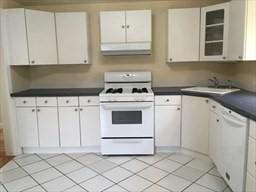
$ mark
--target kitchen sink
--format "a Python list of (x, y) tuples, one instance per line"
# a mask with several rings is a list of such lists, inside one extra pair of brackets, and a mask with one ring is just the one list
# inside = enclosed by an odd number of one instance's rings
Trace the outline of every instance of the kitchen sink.
[(190, 87), (192, 88), (187, 88), (181, 89), (182, 91), (191, 92), (207, 93), (214, 94), (224, 95), (230, 93), (238, 91), (240, 91), (240, 89), (234, 88), (229, 88), (223, 87), (225, 88), (221, 87), (220, 88), (208, 87)]

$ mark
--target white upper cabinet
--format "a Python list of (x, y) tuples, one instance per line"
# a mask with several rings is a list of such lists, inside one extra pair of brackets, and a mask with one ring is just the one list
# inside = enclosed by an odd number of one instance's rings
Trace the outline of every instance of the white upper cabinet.
[(17, 9), (10, 9), (6, 10), (6, 30), (8, 37), (7, 36), (8, 40), (9, 60), (9, 64), (12, 65), (29, 65), (28, 47), (27, 42), (26, 24), (25, 17), (25, 9), (19, 8)]
[(113, 11), (111, 12), (102, 12), (100, 13), (100, 17), (101, 37), (101, 43), (125, 43), (126, 41), (126, 26), (125, 15), (125, 11)]
[(150, 42), (152, 38), (152, 32), (151, 11), (149, 10), (146, 10), (142, 11), (126, 11), (126, 29), (127, 39), (126, 39), (128, 43), (146, 42)]
[(229, 52), (228, 59), (231, 60), (256, 60), (256, 5), (256, 1), (252, 0), (234, 0), (230, 2), (230, 19), (229, 42)]
[(27, 26), (28, 46), (29, 50), (30, 62), (32, 64), (46, 64), (48, 65), (53, 64), (58, 64), (57, 57), (56, 34), (54, 13), (46, 12), (43, 11), (25, 10), (26, 20)]
[(201, 31), (200, 52), (200, 60), (203, 61), (223, 61), (227, 60), (228, 48), (229, 23), (229, 3), (222, 3), (224, 4), (212, 5), (214, 6), (203, 7), (201, 10)]
[(152, 14), (151, 10), (134, 10), (132, 11), (115, 11), (101, 12), (100, 15), (101, 44), (101, 50), (104, 55), (141, 54), (151, 54), (152, 29)]
[(168, 12), (168, 62), (180, 62), (199, 61), (199, 57), (200, 27), (200, 8), (186, 8), (184, 9), (170, 9)]
[(57, 42), (58, 48), (59, 64), (87, 64), (89, 63), (88, 44), (88, 35), (87, 14), (84, 12), (67, 12), (63, 13), (57, 13), (55, 14), (56, 18), (56, 24)]

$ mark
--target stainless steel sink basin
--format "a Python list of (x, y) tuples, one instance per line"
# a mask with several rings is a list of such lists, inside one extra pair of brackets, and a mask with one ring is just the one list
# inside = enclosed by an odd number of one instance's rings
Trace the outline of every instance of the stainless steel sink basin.
[(223, 95), (234, 92), (239, 91), (240, 91), (240, 89), (234, 88), (228, 89), (230, 88), (220, 88), (204, 87), (193, 87), (189, 88), (181, 89), (182, 91), (193, 92), (205, 93), (216, 94)]

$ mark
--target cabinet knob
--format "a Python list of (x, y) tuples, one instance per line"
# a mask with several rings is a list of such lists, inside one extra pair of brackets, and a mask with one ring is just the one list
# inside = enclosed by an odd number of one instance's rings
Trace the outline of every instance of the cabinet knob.
[(25, 100), (24, 99), (23, 104), (26, 104), (28, 102)]
[(37, 109), (37, 112), (40, 112), (40, 109)]
[(91, 101), (89, 98), (87, 102), (90, 103)]
[(174, 59), (170, 58), (169, 61), (172, 61)]
[(209, 100), (206, 100), (206, 103), (209, 103)]
[(43, 102), (46, 104), (49, 102), (46, 100)]
[(35, 64), (35, 61), (33, 60), (32, 59), (31, 64)]
[(76, 112), (79, 110), (76, 108), (75, 111)]
[(243, 58), (242, 56), (238, 56), (238, 57), (241, 61)]
[(87, 60), (84, 60), (84, 63), (87, 63)]
[(83, 108), (80, 108), (80, 111), (83, 111)]
[(214, 109), (217, 107), (214, 105), (211, 107)]
[(219, 119), (215, 120), (218, 122), (219, 122)]
[(124, 29), (125, 27), (125, 25), (120, 26)]
[(66, 100), (67, 105), (69, 102), (69, 100)]
[(182, 110), (180, 109), (182, 108), (177, 108), (178, 111)]
[(130, 25), (128, 25), (125, 27), (130, 28)]
[(222, 57), (224, 61), (226, 58), (224, 55), (223, 57)]
[(35, 112), (35, 109), (32, 109), (32, 112)]
[(228, 111), (231, 115), (232, 111), (231, 110)]
[(170, 99), (166, 99), (166, 102), (170, 102)]

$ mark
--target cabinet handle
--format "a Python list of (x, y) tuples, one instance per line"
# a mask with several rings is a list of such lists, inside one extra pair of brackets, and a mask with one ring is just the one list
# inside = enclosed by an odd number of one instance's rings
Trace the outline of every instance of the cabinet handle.
[(37, 109), (37, 112), (40, 112), (40, 109)]
[(206, 103), (209, 103), (209, 100), (206, 100)]
[(219, 122), (219, 119), (215, 120), (218, 122)]
[(33, 60), (32, 59), (31, 64), (35, 64), (35, 61)]
[(76, 108), (75, 111), (76, 112), (79, 110)]
[(223, 57), (222, 57), (224, 61), (226, 58), (224, 55)]
[(91, 101), (89, 98), (87, 102), (90, 103)]
[(32, 112), (35, 112), (35, 109), (32, 109)]
[(128, 25), (125, 27), (130, 28), (130, 25)]
[(87, 63), (87, 60), (84, 60), (84, 63)]
[(166, 102), (170, 102), (170, 99), (166, 99)]
[(182, 110), (180, 109), (182, 108), (177, 108), (178, 111)]
[(46, 104), (49, 102), (46, 100), (43, 102)]
[(215, 109), (217, 107), (213, 105), (212, 108)]
[(69, 100), (66, 100), (67, 105), (69, 102)]
[(26, 104), (28, 102), (25, 100), (24, 99), (23, 104)]

